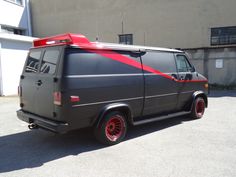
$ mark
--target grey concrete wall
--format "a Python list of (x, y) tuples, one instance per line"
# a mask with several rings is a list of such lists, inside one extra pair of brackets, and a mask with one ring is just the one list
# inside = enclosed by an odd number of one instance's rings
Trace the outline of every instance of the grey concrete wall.
[[(206, 48), (204, 49), (195, 49), (187, 50), (193, 59), (192, 61), (200, 73), (202, 73), (208, 77), (210, 83), (214, 83), (226, 85), (236, 84), (236, 48), (222, 48), (214, 49), (210, 48), (210, 29), (213, 27), (236, 26), (236, 10), (236, 0), (152, 0), (97, 0), (48, 0), (47, 2), (39, 0), (31, 0), (33, 29), (34, 35), (40, 37), (48, 36), (67, 32), (80, 33), (85, 35), (93, 42), (98, 35), (100, 41), (118, 43), (118, 34), (122, 34), (122, 21), (123, 23), (123, 33), (132, 33), (134, 38), (134, 44), (175, 48)], [(219, 69), (215, 68), (216, 59), (223, 59), (224, 64), (223, 68)]]
[[(204, 75), (207, 76), (210, 84), (231, 85), (236, 85), (236, 47), (231, 47), (233, 48), (216, 48), (196, 49), (186, 49), (185, 51), (189, 54), (191, 61), (195, 66), (197, 70), (198, 71)], [(216, 68), (216, 60), (218, 59), (222, 59), (223, 61), (223, 67), (221, 68)]]
[(210, 46), (210, 28), (215, 27), (232, 26), (236, 26), (236, 9), (236, 0), (161, 0), (85, 0), (50, 0), (46, 1), (36, 0), (31, 0), (32, 14), (33, 30), (35, 37), (41, 37), (68, 32), (81, 33), (87, 36), (93, 42), (98, 34), (100, 40), (106, 42), (118, 42), (118, 34), (122, 34), (122, 20), (124, 25), (124, 33), (132, 33), (134, 36), (134, 44), (176, 48), (189, 48), (206, 47)]

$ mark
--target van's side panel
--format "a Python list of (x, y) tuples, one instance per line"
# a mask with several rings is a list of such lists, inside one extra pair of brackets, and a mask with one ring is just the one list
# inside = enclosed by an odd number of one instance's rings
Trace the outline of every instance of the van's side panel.
[[(79, 128), (89, 126), (98, 116), (103, 107), (109, 104), (116, 103), (125, 103), (129, 105), (132, 111), (133, 116), (136, 117), (141, 116), (143, 105), (144, 83), (142, 70), (102, 56), (94, 52), (78, 49), (68, 48), (65, 53), (63, 81), (62, 88), (65, 105), (63, 105), (63, 115), (67, 116), (69, 124), (74, 128)], [(127, 52), (117, 52), (121, 55), (126, 56), (136, 61), (141, 62), (139, 56), (131, 56), (131, 53)], [(80, 100), (77, 102), (70, 102), (70, 96), (79, 96)], [(107, 51), (99, 51), (105, 53)]]
[[(156, 116), (168, 113), (175, 112), (176, 110), (178, 94), (178, 83), (173, 80), (154, 73), (144, 72), (145, 80), (145, 98), (144, 109), (143, 114), (145, 119), (149, 117)], [(177, 79), (177, 75), (176, 68), (174, 54), (170, 52), (149, 51), (144, 55), (142, 57), (142, 61), (144, 65), (149, 66), (160, 72), (173, 77)]]

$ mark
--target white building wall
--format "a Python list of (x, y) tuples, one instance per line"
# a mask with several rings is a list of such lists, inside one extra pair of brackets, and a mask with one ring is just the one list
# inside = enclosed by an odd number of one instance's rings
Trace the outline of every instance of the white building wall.
[(25, 29), (26, 31), (26, 35), (32, 36), (31, 35), (31, 26), (30, 19), (29, 4), (28, 0), (21, 0), (23, 1), (23, 5), (19, 5), (8, 1), (6, 0), (0, 0), (0, 25), (5, 25), (13, 27)]
[[(11, 95), (16, 95), (19, 83), (20, 76), (28, 53), (29, 48), (32, 46), (32, 42), (34, 38), (21, 36), (17, 38), (14, 37), (17, 35), (6, 35), (9, 37), (5, 38), (1, 38), (1, 35), (0, 38), (0, 44), (1, 42), (0, 49), (0, 95), (6, 96)], [(10, 39), (9, 36), (13, 36)]]
[[(28, 49), (32, 46), (32, 42), (34, 38), (30, 37), (26, 37), (32, 35), (31, 28), (29, 1), (30, 0), (22, 0), (22, 4), (16, 4), (17, 1), (9, 0), (0, 0), (0, 95), (13, 95), (17, 94), (17, 89), (19, 82), (19, 80), (22, 70), (28, 51)], [(26, 36), (10, 34), (4, 34), (7, 33), (13, 33), (13, 29), (17, 29), (24, 30)], [(10, 30), (6, 29), (6, 27), (12, 29)]]

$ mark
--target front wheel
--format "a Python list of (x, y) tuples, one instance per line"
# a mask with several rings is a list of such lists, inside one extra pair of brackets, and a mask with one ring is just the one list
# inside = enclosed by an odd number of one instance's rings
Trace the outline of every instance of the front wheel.
[(113, 111), (115, 112), (111, 112), (105, 115), (105, 117), (103, 118), (98, 126), (94, 128), (94, 131), (96, 139), (102, 143), (108, 145), (112, 145), (117, 144), (123, 140), (126, 134), (127, 130), (127, 123), (124, 115), (121, 113), (117, 111)]
[(203, 98), (201, 97), (197, 97), (194, 101), (193, 106), (191, 112), (191, 116), (193, 119), (197, 119), (202, 118), (203, 115), (205, 111), (205, 102)]

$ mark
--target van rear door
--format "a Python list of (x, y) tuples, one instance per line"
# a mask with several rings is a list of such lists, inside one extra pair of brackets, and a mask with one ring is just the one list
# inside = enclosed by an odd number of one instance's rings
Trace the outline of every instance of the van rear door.
[[(54, 99), (53, 95), (56, 87), (58, 87), (58, 82), (55, 82), (55, 79), (57, 72), (59, 62), (61, 47), (57, 46), (53, 47), (50, 47), (38, 49), (32, 49), (29, 55), (26, 65), (24, 73), (23, 80), (21, 77), (21, 84), (20, 84), (22, 91), (22, 98), (21, 100), (24, 105), (22, 109), (31, 113), (42, 116), (48, 118), (53, 118), (54, 110), (55, 110)], [(32, 59), (31, 55), (35, 56), (38, 51), (37, 55), (38, 59), (39, 53), (40, 53), (41, 58), (37, 60), (37, 67), (35, 66), (33, 72), (28, 72), (29, 69), (32, 69), (31, 64), (33, 67)], [(35, 59), (37, 57), (34, 57), (34, 61)]]
[(20, 100), (21, 106), (24, 111), (35, 113), (35, 104), (36, 99), (35, 96), (37, 88), (37, 85), (35, 84), (37, 80), (38, 75), (38, 71), (40, 63), (41, 55), (42, 57), (43, 51), (40, 49), (34, 49), (29, 52), (28, 56), (24, 69), (22, 76), (21, 74), (20, 87), (19, 85), (20, 91)]
[(44, 117), (51, 118), (53, 117), (54, 107), (54, 99), (53, 95), (58, 83), (55, 79), (58, 66), (58, 62), (60, 54), (60, 48), (58, 47), (48, 47), (44, 52), (41, 63), (40, 68), (38, 72), (38, 76), (35, 84), (37, 88), (35, 96), (36, 96), (35, 108), (35, 112), (36, 114)]

